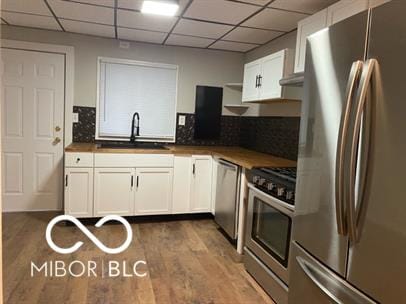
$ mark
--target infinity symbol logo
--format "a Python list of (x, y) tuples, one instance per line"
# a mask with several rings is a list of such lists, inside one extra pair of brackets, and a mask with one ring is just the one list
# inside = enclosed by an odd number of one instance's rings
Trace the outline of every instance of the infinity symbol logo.
[(111, 215), (101, 218), (94, 226), (98, 228), (108, 221), (117, 221), (124, 225), (127, 233), (127, 238), (125, 242), (119, 247), (115, 248), (110, 248), (106, 246), (97, 239), (81, 222), (74, 217), (69, 215), (61, 215), (54, 218), (48, 225), (46, 231), (46, 239), (50, 247), (55, 251), (61, 254), (69, 254), (74, 252), (78, 250), (84, 243), (80, 241), (75, 243), (72, 247), (66, 248), (62, 248), (56, 245), (53, 241), (51, 235), (52, 230), (54, 226), (58, 223), (62, 221), (69, 221), (76, 225), (97, 247), (106, 253), (111, 254), (117, 254), (122, 252), (126, 250), (129, 246), (132, 240), (133, 234), (130, 224), (123, 218), (119, 216), (115, 215)]

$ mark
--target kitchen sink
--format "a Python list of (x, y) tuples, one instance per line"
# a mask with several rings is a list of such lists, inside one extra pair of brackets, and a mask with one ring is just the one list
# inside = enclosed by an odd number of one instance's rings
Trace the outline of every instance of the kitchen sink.
[(102, 143), (98, 145), (98, 148), (117, 149), (160, 149), (164, 150), (168, 148), (164, 146), (165, 145), (158, 143), (141, 142), (137, 143)]

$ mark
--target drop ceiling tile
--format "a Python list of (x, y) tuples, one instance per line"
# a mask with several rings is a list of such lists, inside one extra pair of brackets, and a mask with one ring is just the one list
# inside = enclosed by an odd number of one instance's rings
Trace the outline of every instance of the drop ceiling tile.
[[(129, 9), (136, 10), (140, 11), (142, 7), (144, 0), (118, 0), (118, 8)], [(189, 0), (180, 0), (179, 3), (179, 9), (176, 14), (177, 16), (181, 14), (181, 13), (189, 2)]]
[(113, 26), (104, 25), (100, 24), (89, 23), (76, 21), (61, 19), (60, 20), (60, 21), (62, 25), (65, 29), (66, 31), (75, 33), (92, 35), (97, 36), (107, 37), (111, 38), (115, 38), (115, 30)]
[[(267, 5), (270, 1), (271, 0), (239, 0), (242, 2), (263, 6)], [(288, 0), (283, 0), (286, 1)]]
[(2, 24), (6, 24), (4, 20), (2, 19), (0, 19), (1, 23)]
[(210, 38), (219, 38), (233, 28), (233, 26), (217, 24), (213, 23), (183, 19), (181, 19), (174, 29), (173, 33), (203, 37)]
[(4, 10), (17, 12), (21, 12), (35, 14), (50, 16), (52, 16), (52, 14), (48, 8), (43, 0), (3, 0), (1, 4), (1, 9)]
[(220, 0), (212, 1), (214, 0), (194, 0), (183, 16), (196, 19), (232, 24), (237, 24), (257, 11), (262, 8), (257, 6), (230, 1)]
[(309, 16), (306, 14), (293, 12), (289, 12), (281, 10), (275, 9), (267, 8), (243, 23), (243, 26), (275, 30), (284, 31), (290, 31), (297, 28), (297, 22)]
[(100, 6), (114, 7), (114, 4), (115, 0), (68, 0), (68, 1), (84, 3)]
[(311, 14), (315, 13), (329, 6), (335, 2), (339, 1), (337, 0), (288, 0), (290, 1), (282, 0), (276, 0), (270, 4), (269, 7), (283, 9), (293, 11), (306, 13)]
[(216, 49), (226, 50), (242, 52), (246, 52), (260, 45), (241, 43), (237, 42), (221, 41), (217, 41), (217, 42), (210, 46), (209, 48)]
[(85, 4), (67, 1), (59, 0), (48, 0), (48, 2), (57, 16), (61, 18), (89, 22), (112, 25), (114, 24), (114, 10), (111, 8), (104, 7)]
[(221, 39), (241, 42), (254, 43), (263, 44), (285, 33), (282, 32), (273, 31), (267, 30), (257, 29), (238, 27)]
[(119, 9), (117, 12), (117, 18), (118, 26), (123, 27), (127, 27), (137, 29), (149, 30), (154, 31), (169, 32), (177, 20), (179, 18), (175, 17), (162, 16), (150, 15), (142, 14), (137, 12)]
[(16, 13), (6, 12), (2, 11), (2, 17), (11, 25), (15, 25), (28, 27), (48, 29), (55, 30), (61, 30), (60, 26), (59, 26), (54, 17), (34, 15), (21, 13)]
[(196, 47), (205, 48), (206, 47), (215, 41), (215, 40), (211, 39), (195, 37), (178, 35), (174, 34), (171, 34), (167, 40), (166, 43), (168, 45), (176, 45), (183, 46)]
[(139, 30), (124, 28), (118, 28), (118, 38), (120, 39), (136, 41), (154, 43), (159, 43), (159, 44), (163, 42), (167, 35), (167, 33), (155, 32), (147, 31), (143, 30)]

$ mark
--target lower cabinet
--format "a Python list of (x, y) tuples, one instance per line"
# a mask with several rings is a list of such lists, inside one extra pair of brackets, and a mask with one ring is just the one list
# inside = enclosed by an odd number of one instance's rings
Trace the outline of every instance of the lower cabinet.
[(135, 207), (135, 215), (149, 215), (170, 214), (172, 211), (172, 198), (173, 176), (173, 168), (137, 168), (136, 173)]
[(192, 156), (192, 168), (191, 189), (190, 212), (194, 213), (203, 212), (211, 212), (212, 192), (212, 156)]
[(65, 213), (79, 218), (82, 217), (93, 217), (93, 168), (65, 168)]
[(119, 215), (126, 216), (134, 215), (135, 169), (133, 168), (94, 168), (94, 215), (97, 217), (109, 215)]

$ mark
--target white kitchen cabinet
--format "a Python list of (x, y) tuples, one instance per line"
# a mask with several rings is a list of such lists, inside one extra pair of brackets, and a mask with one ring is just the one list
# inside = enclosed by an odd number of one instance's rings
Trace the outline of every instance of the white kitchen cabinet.
[(119, 215), (123, 216), (130, 215), (134, 215), (135, 189), (135, 169), (131, 168), (94, 168), (94, 175), (95, 181), (94, 186), (94, 216)]
[(304, 71), (305, 63), (306, 45), (307, 37), (316, 32), (326, 27), (327, 25), (327, 9), (324, 9), (313, 15), (309, 17), (298, 22), (297, 36), (296, 43), (295, 63), (294, 72), (297, 73)]
[(190, 213), (211, 212), (212, 192), (211, 190), (212, 186), (212, 157), (210, 156), (198, 155), (200, 156), (192, 156), (192, 171), (191, 190), (191, 194)]
[(328, 26), (332, 25), (352, 16), (361, 12), (369, 8), (369, 0), (342, 0), (332, 5), (327, 8), (327, 24)]
[(191, 189), (192, 169), (192, 160), (191, 156), (175, 156), (174, 159), (173, 189), (172, 214), (185, 214), (190, 212)]
[(300, 99), (300, 95), (295, 88), (288, 88), (280, 86), (279, 82), (281, 78), (283, 78), (293, 72), (293, 62), (292, 51), (285, 49), (252, 62), (246, 64), (244, 68), (243, 95), (242, 102), (259, 102), (273, 100), (295, 100)]
[(244, 75), (242, 95), (242, 101), (244, 102), (248, 101), (257, 100), (260, 98), (260, 90), (258, 89), (259, 77), (261, 73), (261, 60), (256, 60), (244, 65)]
[(72, 168), (65, 168), (65, 214), (69, 214), (78, 218), (85, 217), (93, 217), (93, 168), (80, 168), (74, 167)]
[(149, 215), (170, 214), (172, 210), (172, 196), (173, 174), (173, 168), (136, 168), (135, 205), (135, 215)]

